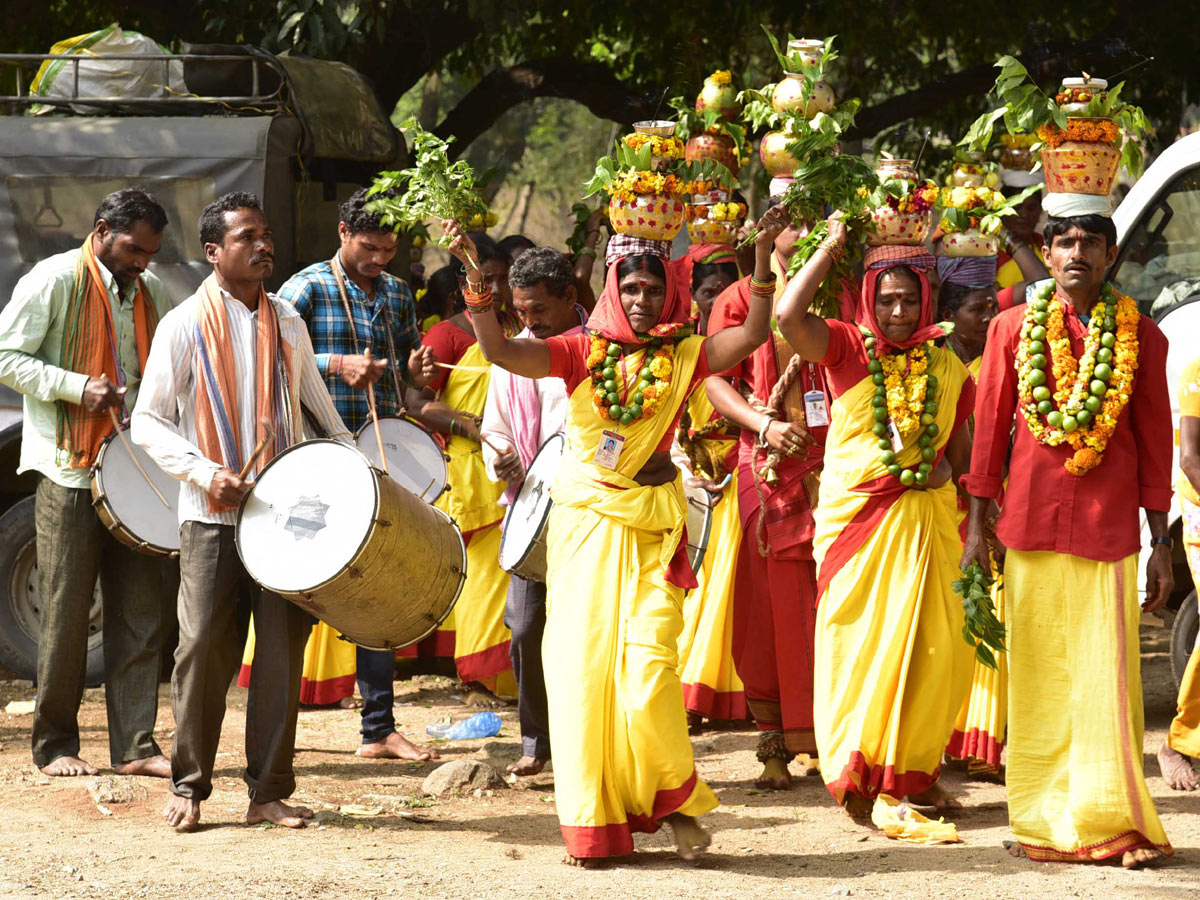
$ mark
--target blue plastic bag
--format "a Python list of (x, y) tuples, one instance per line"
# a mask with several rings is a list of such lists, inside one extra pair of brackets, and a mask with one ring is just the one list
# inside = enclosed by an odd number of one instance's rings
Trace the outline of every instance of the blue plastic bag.
[(491, 737), (499, 734), (503, 724), (502, 719), (493, 712), (480, 712), (456, 723), (428, 725), (426, 729), (427, 734), (432, 737), (453, 740), (473, 739)]

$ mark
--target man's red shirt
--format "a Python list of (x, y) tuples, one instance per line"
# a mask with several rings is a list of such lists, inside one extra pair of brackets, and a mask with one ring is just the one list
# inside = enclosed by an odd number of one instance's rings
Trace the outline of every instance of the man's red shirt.
[[(996, 534), (1006, 546), (1023, 551), (1052, 551), (1100, 561), (1115, 561), (1138, 552), (1140, 545), (1139, 508), (1168, 511), (1171, 496), (1172, 424), (1165, 366), (1168, 341), (1151, 318), (1140, 317), (1138, 325), (1138, 367), (1130, 400), (1120, 417), (1099, 465), (1082, 476), (1071, 475), (1063, 465), (1074, 451), (1067, 445), (1053, 447), (1041, 444), (1033, 436), (1018, 409), (1016, 355), (1026, 306), (1022, 304), (1000, 314), (990, 324), (977, 387), (974, 440), (970, 473), (963, 478), (964, 487), (974, 496), (996, 498), (1005, 494)], [(1068, 303), (1064, 319), (1076, 359), (1082, 355), (1087, 328)], [(1047, 385), (1054, 391), (1054, 377), (1047, 365)], [(1004, 464), (1008, 463), (1009, 483), (1003, 488)], [(1010, 460), (1009, 446), (1016, 422)]]

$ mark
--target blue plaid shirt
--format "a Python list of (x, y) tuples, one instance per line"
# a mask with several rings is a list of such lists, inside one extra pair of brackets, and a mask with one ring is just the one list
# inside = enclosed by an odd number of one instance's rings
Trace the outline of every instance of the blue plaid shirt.
[[(391, 328), (401, 385), (411, 384), (408, 368), (408, 358), (412, 350), (422, 344), (415, 316), (415, 303), (409, 288), (403, 281), (386, 272), (376, 279), (374, 299), (370, 300), (351, 278), (343, 277), (347, 296), (359, 345), (355, 346), (330, 261), (324, 261), (310, 266), (291, 277), (279, 290), (277, 296), (292, 305), (305, 320), (314, 348), (318, 367), (323, 374), (334, 404), (349, 430), (355, 432), (370, 419), (366, 392), (352, 389), (336, 373), (336, 361), (331, 365), (332, 356), (362, 354), (369, 345), (372, 357), (385, 359), (391, 356), (386, 329)], [(374, 386), (379, 415), (395, 415), (399, 407), (390, 371)]]

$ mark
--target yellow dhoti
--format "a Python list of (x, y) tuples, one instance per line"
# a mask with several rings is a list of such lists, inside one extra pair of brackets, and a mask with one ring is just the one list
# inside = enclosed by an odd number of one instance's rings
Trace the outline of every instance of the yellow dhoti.
[(1012, 831), (1031, 859), (1042, 861), (1094, 861), (1120, 855), (1134, 848), (1153, 848), (1172, 853), (1144, 780), (1142, 757), (1144, 719), (1140, 672), (1137, 555), (1115, 562), (1101, 562), (1063, 554), (1008, 549), (1005, 567), (1009, 623), (1009, 733), (1007, 788)]
[[(697, 816), (717, 807), (717, 798), (696, 775), (677, 665), (683, 590), (665, 580), (667, 571), (683, 533), (684, 505), (681, 480), (651, 488), (631, 480), (650, 456), (682, 401), (697, 360), (701, 339), (692, 337), (680, 343), (675, 360), (676, 382), (657, 416), (620, 428), (627, 439), (616, 472), (590, 463), (607, 422), (595, 414), (588, 381), (572, 393), (568, 421), (568, 447), (552, 490), (553, 506), (548, 527), (547, 622), (543, 647), (557, 810), (568, 853), (579, 858), (627, 855), (633, 851), (632, 833), (656, 831), (662, 818), (673, 813)], [(640, 368), (636, 354), (629, 362), (632, 372)]]
[[(1168, 739), (1169, 746), (1178, 752), (1194, 758), (1200, 757), (1200, 641), (1193, 649), (1179, 689), (1177, 704), (1177, 715), (1171, 724)], [(1200, 507), (1181, 494), (1180, 499), (1183, 515), (1183, 542), (1194, 584), (1200, 584)]]

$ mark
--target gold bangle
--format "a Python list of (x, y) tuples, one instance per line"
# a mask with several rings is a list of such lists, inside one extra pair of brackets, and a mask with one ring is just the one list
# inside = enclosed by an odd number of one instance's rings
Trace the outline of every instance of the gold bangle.
[(834, 264), (838, 264), (842, 262), (845, 257), (845, 248), (838, 243), (834, 238), (830, 237), (825, 240), (820, 244), (818, 249), (823, 250), (829, 255)]

